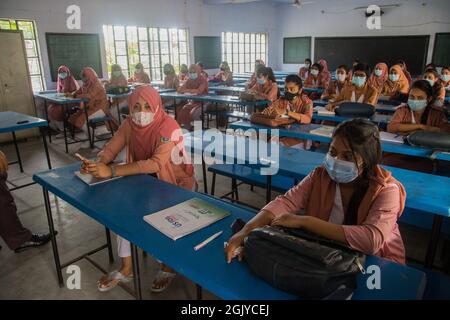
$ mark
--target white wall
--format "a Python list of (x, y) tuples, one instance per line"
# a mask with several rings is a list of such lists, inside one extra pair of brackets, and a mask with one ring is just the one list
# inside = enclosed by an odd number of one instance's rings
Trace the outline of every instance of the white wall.
[[(98, 33), (101, 37), (103, 67), (104, 77), (106, 77), (106, 63), (104, 47), (102, 25), (107, 24), (188, 28), (190, 36), (190, 54), (191, 62), (193, 62), (193, 36), (220, 36), (222, 31), (249, 32), (263, 32), (268, 33), (269, 41), (268, 55), (269, 61), (278, 62), (277, 35), (275, 24), (275, 12), (272, 4), (204, 5), (201, 0), (38, 0), (0, 0), (0, 17), (31, 19), (36, 21), (40, 48), (47, 88), (52, 88), (56, 85), (51, 82), (45, 39), (45, 32), (67, 32)], [(66, 7), (72, 4), (80, 5), (81, 11), (81, 30), (67, 30), (66, 25)]]
[[(278, 6), (278, 20), (282, 22), (279, 26), (278, 59), (277, 67), (286, 71), (297, 71), (301, 65), (283, 64), (283, 37), (312, 36), (312, 48), (314, 42), (314, 37), (350, 36), (376, 36), (411, 35), (430, 35), (430, 41), (427, 61), (431, 63), (434, 41), (434, 34), (438, 32), (450, 32), (450, 0), (386, 0), (382, 1), (366, 0), (315, 0), (317, 3), (304, 5), (299, 9), (287, 6)], [(365, 6), (372, 4), (382, 5), (393, 4), (401, 4), (399, 8), (386, 9), (386, 13), (382, 17), (382, 30), (369, 30), (366, 26), (366, 19), (363, 10), (356, 11), (350, 10), (356, 7)], [(434, 21), (448, 22), (447, 24), (439, 23), (428, 23)], [(314, 56), (314, 48), (312, 49), (311, 56), (312, 60)], [(322, 9), (327, 13), (321, 13)], [(423, 7), (422, 3), (427, 3)], [(419, 26), (410, 26), (423, 24)]]

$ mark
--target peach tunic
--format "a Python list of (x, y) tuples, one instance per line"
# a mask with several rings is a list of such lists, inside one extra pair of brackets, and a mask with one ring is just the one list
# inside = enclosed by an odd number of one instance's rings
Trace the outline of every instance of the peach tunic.
[(337, 80), (332, 80), (322, 96), (324, 98), (334, 99), (335, 98), (341, 93), (344, 87), (350, 84), (347, 80), (343, 82), (341, 82)]
[(393, 97), (397, 96), (399, 94), (408, 94), (410, 86), (409, 87), (409, 82), (403, 71), (400, 66), (396, 65), (395, 65), (390, 69), (395, 69), (395, 70), (400, 76), (398, 81), (393, 81), (389, 79), (384, 83), (383, 88), (381, 92), (381, 95)]
[[(394, 133), (398, 133), (398, 128), (400, 124), (409, 124), (420, 123), (420, 119), (415, 119), (412, 111), (406, 103), (397, 109), (387, 127), (388, 132)], [(444, 112), (441, 108), (434, 107), (430, 107), (429, 113), (427, 118), (426, 125), (440, 128), (443, 131), (450, 133), (450, 125), (447, 120), (446, 116)]]
[[(405, 263), (405, 250), (397, 222), (402, 213), (405, 206), (406, 193), (402, 184), (392, 177), (389, 171), (377, 166), (375, 178), (370, 180), (368, 189), (359, 206), (356, 225), (343, 225), (345, 237), (348, 243), (353, 249), (372, 255), (376, 255), (403, 264)], [(321, 166), (313, 171), (297, 185), (265, 206), (263, 210), (269, 211), (276, 217), (286, 214), (298, 214), (302, 212), (309, 216), (313, 216), (322, 220), (332, 222), (336, 215), (331, 215), (335, 205), (335, 196), (338, 185), (329, 176), (325, 168)]]
[(279, 88), (278, 87), (277, 83), (270, 80), (269, 80), (263, 85), (259, 85), (261, 84), (257, 83), (252, 87), (248, 90), (255, 92), (259, 94), (265, 99), (272, 101), (272, 102), (278, 99)]
[[(368, 83), (380, 92), (381, 92), (384, 86), (384, 84), (388, 79), (388, 74), (389, 70), (387, 64), (383, 63), (377, 63), (370, 77), (369, 78)], [(379, 69), (382, 70), (382, 74), (378, 77), (375, 73), (375, 69)]]
[(363, 88), (357, 88), (354, 84), (350, 84), (344, 87), (339, 95), (334, 100), (331, 105), (338, 105), (344, 102), (353, 102), (366, 103), (375, 106), (378, 100), (378, 91), (373, 87), (366, 83)]

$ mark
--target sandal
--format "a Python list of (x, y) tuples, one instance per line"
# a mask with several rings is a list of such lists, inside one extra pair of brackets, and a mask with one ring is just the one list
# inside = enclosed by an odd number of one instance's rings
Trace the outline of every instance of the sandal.
[[(107, 275), (105, 281), (99, 280), (97, 283), (98, 290), (101, 292), (106, 292), (112, 289), (117, 286), (120, 282), (125, 283), (127, 283), (133, 280), (133, 275), (127, 276), (123, 275), (120, 271), (113, 271)], [(104, 285), (101, 283), (105, 282), (106, 280), (106, 284)]]
[[(153, 282), (151, 289), (152, 292), (156, 293), (160, 293), (166, 290), (172, 282), (175, 277), (176, 277), (176, 273), (167, 272), (165, 271), (159, 270)], [(165, 280), (165, 285), (157, 287), (156, 284), (161, 282)]]

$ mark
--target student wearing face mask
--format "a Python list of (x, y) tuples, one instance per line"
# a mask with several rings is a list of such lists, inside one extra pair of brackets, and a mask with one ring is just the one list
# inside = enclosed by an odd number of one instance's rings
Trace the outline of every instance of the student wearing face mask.
[(182, 64), (180, 67), (180, 71), (178, 77), (178, 78), (180, 85), (183, 85), (189, 78), (188, 66), (186, 64)]
[(151, 79), (149, 75), (144, 71), (144, 67), (143, 64), (139, 62), (139, 63), (136, 64), (135, 69), (133, 76), (128, 79), (128, 82), (133, 83), (140, 83), (149, 84), (151, 83)]
[(128, 85), (127, 80), (125, 76), (122, 71), (121, 66), (117, 64), (113, 64), (111, 67), (111, 74), (110, 78), (106, 84), (105, 85), (105, 89), (108, 90), (109, 88), (118, 87), (125, 87)]
[[(193, 191), (196, 186), (193, 166), (187, 162), (182, 133), (177, 122), (164, 112), (160, 96), (158, 92), (150, 86), (142, 86), (135, 89), (129, 98), (130, 112), (130, 117), (124, 120), (114, 137), (107, 143), (94, 161), (89, 161), (82, 165), (82, 171), (87, 172), (99, 178), (108, 178), (116, 176), (125, 176), (143, 174), (150, 174), (159, 179)], [(122, 263), (120, 270), (114, 271), (103, 277), (98, 282), (98, 289), (103, 292), (113, 289), (119, 282), (128, 282), (132, 280), (132, 263), (130, 245), (128, 241), (118, 236), (118, 253)], [(175, 276), (175, 272), (163, 264), (152, 285), (152, 291), (160, 292), (166, 289)], [(122, 150), (126, 150), (126, 164), (116, 165), (110, 164)], [(184, 161), (179, 164), (175, 164), (172, 157), (175, 150)]]
[(166, 89), (173, 89), (177, 90), (179, 87), (179, 79), (176, 74), (175, 70), (172, 64), (165, 64), (163, 68), (164, 76), (164, 84), (163, 88)]
[(443, 67), (441, 71), (440, 82), (441, 84), (444, 88), (446, 92), (446, 96), (450, 96), (450, 67)]
[(261, 67), (257, 73), (257, 83), (251, 88), (249, 90), (250, 93), (253, 93), (258, 96), (259, 99), (269, 100), (273, 102), (273, 101), (277, 100), (280, 95), (280, 92), (273, 71), (270, 67)]
[(230, 239), (225, 249), (226, 258), (229, 263), (236, 256), (246, 237), (253, 229), (267, 225), (301, 228), (331, 240), (340, 242), (366, 254), (378, 256), (401, 264), (405, 264), (405, 249), (397, 222), (405, 206), (406, 193), (402, 184), (393, 177), (390, 172), (380, 167), (381, 153), (380, 137), (377, 126), (364, 119), (356, 119), (338, 124), (333, 136), (329, 151), (325, 157), (323, 165), (315, 169), (296, 186), (283, 195), (278, 197), (267, 205), (237, 233)]
[[(207, 94), (208, 92), (208, 83), (207, 78), (201, 75), (201, 69), (198, 65), (194, 64), (189, 67), (189, 78), (178, 90), (179, 93), (189, 93), (198, 95)], [(201, 109), (202, 105), (200, 102), (188, 101), (188, 103), (180, 107), (177, 113), (177, 120), (181, 127), (187, 130), (192, 130), (192, 122), (195, 121), (200, 120), (201, 116)], [(202, 107), (206, 110), (207, 106), (205, 103)]]
[(254, 87), (257, 83), (257, 76), (258, 70), (266, 66), (263, 60), (257, 60), (256, 59), (254, 72), (250, 78), (246, 83), (245, 88), (248, 89)]
[[(261, 113), (269, 115), (277, 115), (287, 117), (293, 119), (298, 123), (305, 124), (311, 123), (313, 112), (313, 103), (307, 96), (302, 94), (302, 79), (297, 75), (288, 75), (285, 80), (285, 91), (284, 96), (275, 101), (275, 102)], [(286, 137), (280, 137), (279, 141), (284, 146), (302, 149), (309, 149), (312, 143), (308, 140)]]
[(450, 126), (442, 109), (434, 107), (432, 104), (433, 98), (433, 90), (429, 82), (425, 80), (416, 80), (413, 84), (409, 93), (408, 102), (397, 109), (392, 118), (387, 128), (389, 132), (406, 135), (413, 132), (421, 130), (428, 131), (441, 131), (450, 132)]
[[(450, 125), (442, 108), (434, 107), (431, 103), (433, 96), (433, 91), (429, 82), (425, 80), (416, 80), (411, 87), (409, 94), (408, 102), (397, 109), (388, 125), (387, 130), (389, 132), (405, 136), (416, 131), (424, 131), (437, 132), (441, 131), (450, 133)], [(422, 158), (389, 153), (385, 153), (383, 157), (383, 164), (420, 172), (433, 173), (433, 160)]]
[(429, 82), (432, 88), (433, 94), (433, 100), (432, 98), (431, 104), (436, 107), (444, 107), (445, 93), (446, 95), (445, 88), (444, 88), (439, 80), (439, 73), (434, 69), (427, 69), (424, 74), (423, 79)]
[[(81, 76), (83, 85), (79, 89), (70, 95), (77, 98), (88, 99), (88, 102), (81, 106), (80, 110), (71, 116), (69, 118), (69, 122), (77, 128), (84, 131), (87, 136), (87, 130), (89, 130), (86, 126), (86, 122), (85, 107), (89, 120), (99, 117), (103, 117), (106, 115), (110, 115), (109, 106), (105, 89), (99, 79), (94, 69), (87, 67), (82, 70)], [(107, 122), (107, 127), (109, 131), (117, 129), (118, 123), (112, 118), (112, 120)], [(80, 149), (85, 149), (90, 147), (90, 141), (86, 141), (80, 145)]]
[(347, 79), (348, 74), (348, 70), (347, 66), (343, 65), (340, 65), (336, 70), (336, 80), (332, 80), (327, 88), (322, 95), (321, 99), (328, 99), (331, 101), (337, 97), (342, 91), (345, 86), (349, 84), (349, 83)]
[[(58, 72), (56, 88), (56, 93), (70, 93), (78, 90), (79, 86), (77, 82), (71, 73), (70, 69), (66, 66), (63, 65), (58, 68)], [(77, 105), (68, 105), (50, 104), (48, 107), (48, 117), (52, 126), (59, 130), (63, 130), (63, 123), (65, 116), (66, 109), (71, 109)]]
[(299, 69), (299, 75), (303, 82), (304, 81), (305, 81), (309, 74), (312, 63), (311, 59), (308, 58), (304, 60), (304, 66)]
[(228, 64), (228, 62), (224, 61), (220, 64), (219, 69), (221, 70), (214, 76), (213, 80), (217, 82), (220, 82), (224, 84), (229, 86), (233, 85), (233, 74)]
[(386, 63), (379, 62), (381, 63), (376, 64), (374, 69), (368, 81), (368, 84), (375, 88), (378, 92), (382, 92), (385, 83), (388, 79), (388, 67)]
[(390, 68), (389, 73), (388, 80), (384, 84), (381, 94), (383, 96), (387, 96), (391, 98), (389, 99), (396, 100), (402, 100), (404, 96), (408, 94), (409, 90), (409, 84), (408, 80), (404, 74), (402, 69), (399, 65), (395, 65)]
[(361, 63), (354, 67), (353, 72), (353, 76), (350, 84), (344, 87), (339, 95), (333, 101), (328, 104), (326, 108), (331, 111), (335, 109), (338, 105), (344, 102), (353, 102), (364, 103), (369, 104), (375, 106), (378, 100), (378, 93), (376, 89), (368, 84), (367, 80), (369, 76), (369, 67), (365, 64)]

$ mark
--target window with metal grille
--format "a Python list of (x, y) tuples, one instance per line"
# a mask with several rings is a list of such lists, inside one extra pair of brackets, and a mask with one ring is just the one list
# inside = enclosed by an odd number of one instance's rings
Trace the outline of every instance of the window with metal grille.
[(129, 77), (133, 74), (135, 65), (140, 61), (143, 65), (145, 70), (150, 76), (152, 80), (162, 80), (164, 76), (163, 71), (163, 66), (167, 63), (172, 64), (178, 73), (181, 64), (188, 64), (189, 60), (188, 33), (188, 29), (124, 26), (104, 25), (103, 28), (105, 43), (108, 74), (111, 74), (111, 65), (116, 63), (120, 65), (125, 75)]
[(236, 73), (249, 72), (253, 72), (255, 60), (262, 59), (267, 63), (267, 49), (268, 39), (267, 34), (263, 33), (222, 32), (222, 60), (227, 61), (229, 64), (232, 71)]
[(14, 19), (4, 18), (0, 18), (0, 29), (9, 30), (22, 30), (24, 38), (26, 52), (31, 82), (33, 91), (40, 91), (44, 90), (44, 79), (42, 71), (42, 65), (38, 43), (35, 22), (31, 20)]

